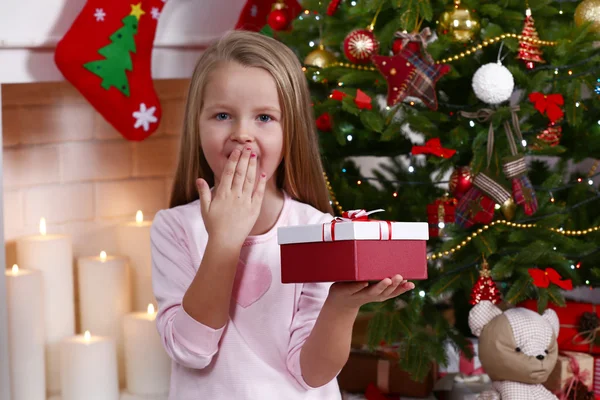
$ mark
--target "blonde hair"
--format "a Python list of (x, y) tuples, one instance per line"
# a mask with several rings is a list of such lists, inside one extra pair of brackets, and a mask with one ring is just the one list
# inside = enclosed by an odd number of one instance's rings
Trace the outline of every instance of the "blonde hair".
[(232, 31), (207, 48), (199, 59), (192, 76), (188, 94), (179, 153), (179, 158), (170, 201), (170, 208), (191, 202), (199, 198), (195, 183), (197, 178), (204, 178), (210, 186), (214, 186), (214, 175), (207, 162), (200, 144), (199, 118), (203, 105), (204, 90), (212, 70), (222, 62), (235, 62), (247, 67), (261, 68), (269, 72), (276, 82), (279, 100), (282, 107), (284, 139), (283, 159), (277, 171), (277, 187), (287, 192), (292, 198), (312, 206), (324, 212), (332, 213), (328, 192), (325, 182), (308, 86), (297, 57), (289, 48), (276, 40), (257, 33), (245, 31)]

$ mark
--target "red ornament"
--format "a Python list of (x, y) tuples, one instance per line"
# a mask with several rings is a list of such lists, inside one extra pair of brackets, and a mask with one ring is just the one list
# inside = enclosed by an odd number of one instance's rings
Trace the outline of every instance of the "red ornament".
[(442, 148), (441, 142), (439, 138), (432, 138), (426, 142), (424, 146), (413, 146), (411, 152), (413, 155), (422, 154), (429, 154), (444, 158), (449, 158), (453, 156), (456, 152), (456, 150), (448, 148)]
[(328, 6), (327, 11), (327, 15), (329, 16), (333, 16), (336, 12), (338, 9), (341, 2), (341, 0), (331, 0)]
[[(536, 136), (536, 138), (546, 143), (550, 146), (553, 147), (558, 145), (560, 141), (562, 134), (562, 126), (551, 123), (548, 127)], [(535, 146), (531, 147), (535, 150), (539, 150), (541, 147), (533, 145)]]
[(254, 0), (247, 0), (239, 16), (234, 29), (239, 30), (246, 30), (258, 32), (262, 30), (267, 23), (269, 15), (274, 9), (274, 5), (277, 7), (286, 8), (286, 15), (291, 20), (295, 19), (304, 9), (298, 2), (297, 0), (266, 0), (262, 1)]
[(529, 275), (533, 278), (533, 282), (536, 287), (543, 288), (548, 288), (551, 282), (564, 290), (572, 290), (573, 288), (572, 279), (563, 280), (558, 272), (552, 268), (546, 268), (546, 270), (532, 268), (528, 270)]
[(456, 199), (445, 196), (436, 200), (427, 206), (427, 212), (429, 227), (429, 236), (432, 237), (444, 236), (443, 230), (447, 225), (455, 222), (455, 212), (457, 203)]
[(330, 132), (332, 129), (331, 115), (326, 112), (322, 114), (316, 119), (316, 125), (319, 130), (325, 132)]
[(392, 46), (392, 51), (394, 55), (399, 54), (403, 47), (403, 39), (399, 38), (396, 38), (393, 43)]
[(342, 101), (345, 96), (346, 98), (347, 94), (343, 92), (336, 89), (334, 90), (333, 90), (330, 96), (330, 98), (338, 101)]
[(371, 110), (372, 108), (371, 98), (359, 89), (357, 89), (357, 93), (354, 101), (358, 108), (361, 109), (366, 109)]
[(564, 97), (560, 94), (552, 94), (546, 95), (539, 92), (529, 93), (529, 100), (533, 103), (535, 108), (542, 114), (546, 113), (546, 114), (552, 124), (558, 120), (563, 117), (564, 113), (561, 107), (562, 107), (564, 103)]
[(482, 300), (488, 300), (495, 304), (501, 301), (501, 294), (495, 283), (491, 277), (491, 273), (487, 262), (484, 258), (480, 271), (480, 276), (476, 282), (472, 289), (470, 301), (470, 305), (476, 305)]
[(471, 170), (467, 165), (462, 167), (457, 167), (453, 172), (450, 177), (449, 188), (450, 193), (457, 199), (460, 199), (473, 185)]
[(274, 9), (269, 15), (267, 20), (268, 24), (273, 30), (277, 31), (281, 31), (286, 29), (289, 25), (290, 21), (289, 17), (287, 13), (284, 9)]
[(343, 44), (345, 56), (352, 62), (361, 64), (368, 63), (373, 55), (377, 54), (379, 44), (374, 35), (373, 32), (367, 29), (358, 29), (349, 33), (346, 37)]
[(541, 57), (542, 53), (539, 43), (535, 43), (535, 41), (540, 39), (534, 24), (534, 21), (531, 15), (531, 9), (526, 9), (526, 16), (524, 26), (521, 34), (525, 39), (519, 39), (519, 50), (516, 58), (525, 62), (527, 69), (534, 69), (534, 63), (546, 63)]

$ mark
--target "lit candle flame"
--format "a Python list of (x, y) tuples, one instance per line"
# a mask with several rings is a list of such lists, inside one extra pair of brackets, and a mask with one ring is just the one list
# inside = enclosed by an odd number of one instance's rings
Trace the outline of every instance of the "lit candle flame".
[(91, 334), (89, 330), (86, 330), (84, 334), (84, 340), (86, 341), (90, 341), (91, 339)]
[(12, 273), (16, 275), (17, 273), (18, 275), (19, 269), (19, 268), (17, 264), (14, 264), (12, 267)]
[(136, 213), (136, 222), (139, 224), (141, 224), (144, 220), (143, 214), (141, 210), (138, 210)]
[(105, 262), (107, 258), (107, 253), (105, 251), (101, 251), (100, 254), (100, 258), (101, 262)]
[(47, 232), (46, 225), (46, 221), (44, 217), (43, 216), (40, 220), (39, 228), (40, 234), (45, 236)]
[(154, 314), (155, 310), (153, 304), (150, 303), (148, 306), (147, 311), (148, 314)]

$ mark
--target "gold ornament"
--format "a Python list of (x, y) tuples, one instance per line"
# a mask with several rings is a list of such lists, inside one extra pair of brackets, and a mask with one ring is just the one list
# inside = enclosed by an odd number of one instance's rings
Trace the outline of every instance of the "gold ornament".
[(574, 18), (576, 25), (579, 26), (587, 22), (592, 22), (590, 29), (593, 32), (600, 33), (600, 0), (583, 0), (577, 7), (575, 11)]
[(516, 209), (517, 207), (515, 202), (514, 202), (512, 197), (511, 197), (505, 201), (504, 204), (501, 205), (500, 209), (502, 213), (505, 217), (509, 221), (513, 219), (516, 213)]
[(466, 8), (460, 6), (460, 0), (455, 0), (454, 7), (453, 9), (442, 13), (439, 19), (437, 30), (439, 35), (450, 35), (455, 41), (462, 42), (467, 42), (472, 40), (479, 31), (480, 27), (479, 21), (471, 15), (470, 11)]
[(319, 45), (318, 49), (315, 50), (309, 53), (305, 59), (304, 62), (305, 65), (317, 67), (322, 68), (328, 67), (336, 61), (336, 57), (332, 53), (325, 49), (323, 45)]

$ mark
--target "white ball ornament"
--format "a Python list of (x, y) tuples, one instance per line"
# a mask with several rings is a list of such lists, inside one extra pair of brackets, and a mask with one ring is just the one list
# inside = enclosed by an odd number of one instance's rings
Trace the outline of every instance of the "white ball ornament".
[(485, 103), (494, 105), (509, 100), (512, 94), (514, 87), (514, 79), (510, 71), (500, 63), (489, 63), (482, 66), (475, 72), (472, 81), (472, 86), (476, 97)]

